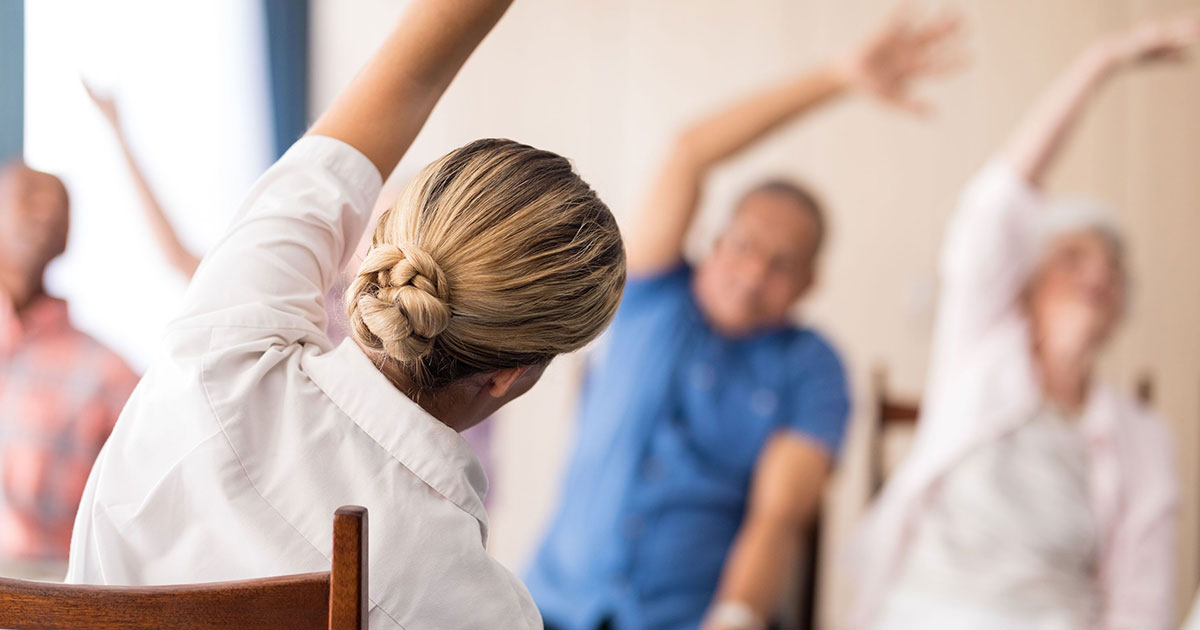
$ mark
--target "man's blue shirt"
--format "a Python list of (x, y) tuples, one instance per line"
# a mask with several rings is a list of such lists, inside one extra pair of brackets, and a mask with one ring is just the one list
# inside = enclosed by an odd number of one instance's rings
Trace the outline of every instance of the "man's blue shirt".
[(767, 438), (777, 431), (794, 431), (822, 446), (834, 457), (842, 441), (849, 405), (843, 366), (833, 348), (813, 330), (785, 326), (742, 339), (726, 339), (706, 323), (691, 290), (692, 270), (684, 265), (673, 271), (644, 279), (631, 278), (598, 360), (590, 367), (584, 385), (576, 444), (563, 487), (559, 509), (525, 579), (548, 625), (566, 630), (590, 630), (608, 617), (620, 628), (696, 628), (714, 594), (726, 556), (743, 519), (752, 473)]

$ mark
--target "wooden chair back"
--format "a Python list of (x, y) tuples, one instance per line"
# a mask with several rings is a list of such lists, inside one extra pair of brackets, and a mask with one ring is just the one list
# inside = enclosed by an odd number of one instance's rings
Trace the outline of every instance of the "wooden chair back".
[(887, 473), (886, 466), (885, 437), (892, 428), (899, 426), (914, 428), (920, 415), (920, 399), (897, 396), (892, 393), (886, 369), (878, 366), (872, 373), (872, 404), (871, 411), (873, 423), (868, 461), (868, 481), (870, 485), (870, 496), (874, 497), (882, 487)]
[[(892, 424), (903, 424), (914, 426), (919, 415), (919, 405), (912, 401), (892, 396), (888, 388), (886, 373), (881, 367), (873, 373), (873, 407), (871, 411), (875, 425), (869, 453), (869, 475), (872, 497), (881, 486), (884, 478), (883, 462), (882, 431)], [(795, 623), (783, 627), (798, 630), (812, 630), (819, 627), (820, 554), (822, 546), (822, 513), (818, 512), (811, 527), (804, 536), (806, 552), (798, 579), (799, 590), (795, 610)]]
[(104, 586), (49, 583), (0, 578), (0, 628), (19, 630), (156, 630), (164, 628), (183, 630), (327, 630), (365, 630), (367, 626), (367, 509), (357, 506), (345, 506), (335, 511), (331, 571), (229, 582), (165, 586)]
[(800, 577), (798, 577), (800, 590), (797, 604), (795, 630), (814, 630), (819, 627), (819, 616), (820, 554), (822, 543), (822, 515), (819, 510), (805, 536), (804, 553)]

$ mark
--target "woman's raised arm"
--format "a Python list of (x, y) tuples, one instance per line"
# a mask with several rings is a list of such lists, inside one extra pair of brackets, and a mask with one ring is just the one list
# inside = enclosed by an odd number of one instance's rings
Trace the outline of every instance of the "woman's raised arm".
[(368, 221), (382, 182), (407, 150), (439, 98), (467, 58), (509, 5), (509, 0), (412, 0), (401, 19), (370, 61), (308, 133), (256, 182), (224, 238), (208, 252), (193, 279), (178, 329), (221, 326), (241, 332), (223, 339), (228, 344), (278, 340), (280, 330), (296, 331), (284, 336), (286, 342), (307, 340), (326, 343), (324, 302), (340, 268), (345, 264)]
[(365, 155), (386, 178), (406, 152), (438, 100), (466, 60), (511, 4), (511, 0), (413, 0), (393, 31), (358, 75), (310, 129), (308, 134), (333, 137), (349, 144)]
[(1003, 151), (1003, 156), (1028, 183), (1036, 187), (1041, 185), (1047, 171), (1100, 87), (1120, 70), (1137, 66), (1149, 61), (1179, 59), (1186, 48), (1200, 40), (1200, 13), (1194, 12), (1182, 17), (1148, 22), (1098, 41), (1085, 50), (1040, 98), (1014, 131)]

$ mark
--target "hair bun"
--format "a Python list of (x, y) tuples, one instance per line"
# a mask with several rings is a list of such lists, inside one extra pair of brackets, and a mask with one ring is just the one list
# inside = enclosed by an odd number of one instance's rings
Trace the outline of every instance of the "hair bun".
[(359, 279), (368, 282), (374, 290), (361, 293), (351, 314), (354, 331), (359, 340), (370, 347), (383, 350), (391, 357), (401, 361), (417, 360), (428, 354), (435, 340), (450, 324), (449, 292), (443, 271), (429, 254), (413, 243), (399, 245), (381, 244), (371, 247), (360, 269)]

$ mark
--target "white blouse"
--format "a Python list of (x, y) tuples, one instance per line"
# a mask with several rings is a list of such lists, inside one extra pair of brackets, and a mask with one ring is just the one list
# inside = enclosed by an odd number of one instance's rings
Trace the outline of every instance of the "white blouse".
[(330, 562), (333, 512), (344, 503), (368, 508), (370, 628), (542, 628), (540, 617), (524, 585), (486, 553), (487, 519), (481, 500), (488, 482), (466, 441), (395, 389), (351, 340), (333, 349), (326, 335), (325, 296), (362, 233), (383, 182), (370, 160), (348, 145), (328, 137), (302, 138), (259, 179), (224, 239), (206, 256), (190, 286), (184, 315), (170, 326), (161, 351), (135, 391), (93, 469), (76, 519), (67, 581), (78, 583), (119, 584), (195, 583), (327, 570)]
[(1096, 627), (1103, 604), (1098, 587), (1099, 542), (1097, 520), (1092, 510), (1087, 449), (1079, 426), (1046, 408), (1007, 434), (970, 452), (943, 477), (917, 521), (907, 560), (891, 587), (876, 628), (908, 628), (915, 619), (924, 619), (928, 628), (1031, 628), (1067, 630)]

